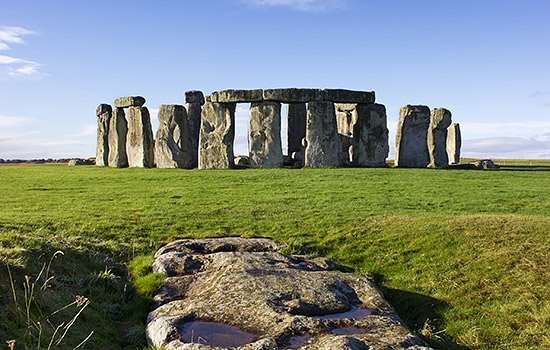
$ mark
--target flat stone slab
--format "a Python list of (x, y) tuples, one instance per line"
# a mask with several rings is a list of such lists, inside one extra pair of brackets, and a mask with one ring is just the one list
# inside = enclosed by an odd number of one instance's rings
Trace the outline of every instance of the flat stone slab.
[(233, 237), (229, 238), (194, 239), (179, 240), (166, 245), (156, 253), (152, 270), (166, 274), (165, 282), (155, 296), (155, 309), (148, 314), (146, 332), (149, 344), (167, 349), (307, 349), (404, 349), (413, 350), (428, 349), (423, 342), (406, 328), (369, 277), (338, 271), (331, 262), (323, 258), (307, 256), (290, 256), (280, 253), (282, 247), (269, 239), (248, 239)]
[(146, 101), (144, 97), (140, 96), (130, 96), (126, 97), (120, 97), (115, 99), (114, 102), (114, 106), (120, 108), (136, 107), (140, 107), (144, 105)]
[(213, 92), (210, 96), (211, 102), (222, 103), (239, 103), (254, 102), (258, 102), (262, 101), (262, 89), (252, 90), (235, 90), (231, 89), (229, 90), (225, 90)]
[(242, 103), (268, 101), (286, 103), (297, 103), (320, 102), (325, 101), (337, 103), (358, 103), (367, 104), (375, 102), (375, 93), (367, 91), (360, 91), (340, 89), (323, 89), (301, 88), (277, 88), (275, 89), (235, 90), (225, 90), (213, 92), (210, 96), (210, 101), (220, 103)]

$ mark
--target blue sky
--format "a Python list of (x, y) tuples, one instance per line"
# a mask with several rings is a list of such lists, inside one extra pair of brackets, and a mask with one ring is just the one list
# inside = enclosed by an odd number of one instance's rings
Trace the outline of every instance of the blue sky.
[[(480, 157), (550, 158), (550, 0), (470, 0), (452, 1), (430, 0), (301, 0), (121, 1), (52, 1), (0, 0), (0, 158), (23, 158), (77, 156), (93, 156), (95, 148), (95, 108), (98, 103), (110, 103), (117, 96), (136, 94), (144, 95), (154, 118), (161, 103), (183, 103), (184, 90), (199, 89), (205, 92), (227, 88), (306, 87), (337, 87), (377, 91), (377, 101), (387, 106), (390, 133), (394, 134), (400, 105), (423, 104), (433, 107), (448, 107), (453, 113), (453, 119), (463, 127), (464, 155)], [(246, 153), (247, 105), (238, 108), (236, 153)]]

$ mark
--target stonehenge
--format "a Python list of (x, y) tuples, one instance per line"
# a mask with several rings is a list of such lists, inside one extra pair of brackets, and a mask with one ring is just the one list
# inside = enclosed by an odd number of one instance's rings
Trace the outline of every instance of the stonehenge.
[(449, 162), (447, 154), (447, 130), (451, 123), (451, 113), (449, 110), (442, 108), (436, 108), (431, 111), (429, 130), (427, 136), (428, 149), (430, 158), (429, 168), (445, 168), (448, 166)]
[[(386, 106), (375, 102), (375, 92), (337, 89), (280, 88), (245, 90), (232, 89), (216, 91), (207, 96), (196, 90), (185, 92), (185, 105), (165, 104), (160, 106), (158, 115), (159, 127), (154, 138), (145, 98), (138, 96), (116, 97), (112, 106), (102, 103), (96, 108), (97, 127), (96, 164), (102, 166), (119, 167), (224, 169), (250, 167), (262, 168), (293, 167), (385, 167), (389, 152)], [(444, 168), (459, 161), (461, 142), (459, 124), (451, 124), (451, 112), (443, 108), (430, 109), (421, 105), (408, 105), (401, 108), (397, 129), (395, 167)], [(235, 112), (237, 103), (249, 103), (248, 154), (236, 160), (234, 152), (235, 128)], [(284, 155), (281, 135), (281, 113), (283, 104), (287, 105), (287, 147)]]
[(124, 110), (123, 108), (115, 107), (114, 111), (111, 118), (109, 126), (109, 152), (108, 165), (111, 167), (123, 168), (128, 166), (128, 161), (126, 149), (126, 144), (128, 128)]
[(460, 126), (458, 123), (452, 123), (447, 130), (447, 153), (449, 161), (449, 165), (460, 164), (461, 135)]
[(281, 135), (281, 104), (277, 102), (268, 102), (255, 102), (251, 104), (250, 111), (248, 139), (250, 154), (251, 165), (255, 167), (280, 167), (283, 163), (283, 159)]
[(400, 118), (398, 122), (396, 137), (396, 143), (395, 166), (400, 167), (411, 167), (424, 168), (428, 166), (430, 162), (427, 140), (428, 131), (430, 123), (430, 111), (429, 107), (420, 105), (408, 105), (401, 108), (400, 113)]
[(97, 131), (96, 154), (96, 166), (107, 166), (109, 162), (109, 126), (111, 119), (112, 113), (112, 109), (110, 105), (106, 104), (101, 104), (96, 108), (97, 124)]
[(235, 132), (235, 113), (236, 103), (228, 103), (206, 102), (202, 109), (200, 133), (199, 138), (199, 160), (198, 167), (201, 169), (215, 169), (232, 168), (234, 165), (234, 154), (233, 147)]
[(154, 166), (154, 142), (149, 113), (147, 107), (135, 106), (128, 107), (128, 130), (126, 148), (129, 167), (141, 167), (150, 168)]

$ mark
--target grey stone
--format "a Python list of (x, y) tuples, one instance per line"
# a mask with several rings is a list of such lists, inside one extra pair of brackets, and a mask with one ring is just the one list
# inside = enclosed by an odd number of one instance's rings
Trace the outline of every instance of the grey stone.
[(112, 109), (110, 105), (106, 104), (100, 104), (96, 109), (97, 123), (96, 146), (96, 165), (101, 166), (107, 166), (109, 162), (109, 125), (111, 120), (112, 114)]
[(335, 104), (337, 126), (341, 149), (340, 153), (341, 159), (341, 165), (350, 166), (352, 161), (351, 156), (353, 148), (353, 136), (354, 126), (357, 122), (357, 113), (355, 112), (356, 104)]
[(67, 166), (73, 166), (90, 165), (94, 165), (94, 162), (91, 161), (87, 159), (77, 158), (73, 159), (70, 159), (67, 164), (69, 165)]
[(457, 123), (452, 123), (447, 130), (447, 153), (449, 160), (449, 164), (460, 164), (461, 146), (461, 136), (460, 125)]
[(283, 158), (281, 136), (281, 104), (277, 102), (255, 102), (251, 104), (250, 110), (248, 136), (248, 140), (250, 160), (253, 167), (261, 167), (266, 168), (283, 166)]
[(308, 107), (305, 144), (306, 142), (305, 155), (305, 167), (335, 167), (340, 165), (340, 142), (337, 130), (335, 110), (334, 104), (330, 102), (309, 102)]
[(122, 168), (128, 166), (128, 161), (126, 149), (126, 143), (128, 128), (124, 110), (121, 108), (115, 108), (110, 121), (109, 130), (109, 166), (112, 167)]
[(159, 127), (156, 133), (154, 150), (155, 154), (155, 160), (157, 168), (189, 168), (190, 166), (187, 154), (181, 149), (182, 141), (187, 139), (186, 131), (184, 126), (184, 122), (187, 117), (186, 108), (181, 105), (161, 105), (158, 113)]
[(128, 110), (128, 131), (126, 149), (128, 157), (128, 163), (130, 167), (142, 167), (149, 168), (154, 167), (154, 142), (149, 112), (146, 107), (130, 107)]
[(251, 166), (251, 161), (249, 156), (245, 156), (244, 155), (240, 156), (236, 156), (234, 161), (235, 167), (243, 168), (247, 168)]
[[(280, 252), (283, 247), (268, 239), (249, 239), (231, 237), (223, 238), (192, 239), (175, 241), (156, 252), (152, 271), (166, 274), (166, 278), (154, 298), (154, 308), (147, 316), (146, 335), (149, 345), (171, 349), (225, 349), (229, 347), (212, 342), (205, 344), (192, 344), (190, 337), (184, 337), (181, 330), (187, 322), (204, 320), (250, 332), (255, 336), (246, 344), (230, 348), (241, 350), (257, 350), (288, 349), (291, 337), (308, 334), (311, 338), (299, 349), (322, 350), (343, 349), (370, 350), (420, 348), (426, 345), (411, 333), (401, 321), (372, 280), (366, 276), (338, 271), (330, 261), (321, 257), (284, 255)], [(346, 329), (357, 328), (357, 333), (346, 335), (336, 335), (336, 330)], [(193, 333), (195, 341), (200, 337), (208, 340), (210, 334), (197, 331)]]
[(250, 90), (238, 90), (228, 89), (230, 90), (225, 90), (213, 92), (210, 96), (211, 102), (216, 103), (236, 103), (257, 102), (262, 101), (262, 89)]
[(396, 139), (396, 147), (395, 166), (402, 167), (414, 167), (423, 168), (428, 167), (430, 160), (427, 143), (427, 136), (430, 123), (430, 109), (426, 106), (419, 106), (408, 105), (401, 108), (400, 113), (400, 117), (397, 128)]
[(99, 116), (103, 114), (108, 112), (112, 113), (112, 107), (108, 104), (99, 104), (96, 109), (96, 116)]
[(287, 130), (288, 154), (291, 155), (295, 152), (303, 152), (302, 140), (305, 136), (306, 124), (307, 108), (305, 103), (288, 103), (287, 122)]
[(144, 97), (140, 96), (130, 96), (126, 97), (120, 97), (115, 99), (114, 102), (114, 106), (118, 108), (139, 107), (143, 106), (144, 105), (146, 101)]
[(312, 101), (323, 101), (323, 94), (322, 90), (318, 89), (290, 88), (283, 88), (281, 89), (263, 89), (263, 99), (267, 101), (273, 101), (287, 103), (306, 103)]
[(201, 121), (202, 105), (199, 103), (187, 103), (186, 108), (187, 112), (185, 121), (184, 122), (184, 128), (187, 132), (186, 137), (182, 142), (181, 146), (187, 155), (189, 162), (189, 168), (194, 168), (198, 167), (199, 138), (200, 129)]
[(378, 104), (356, 104), (355, 117), (356, 122), (353, 126), (353, 133), (351, 157), (351, 161), (353, 166), (378, 167), (385, 167), (387, 157), (389, 153), (389, 145), (386, 109), (384, 105)]
[(471, 163), (476, 169), (483, 170), (499, 169), (499, 167), (493, 160), (489, 159), (481, 159)]
[(361, 91), (348, 90), (342, 89), (325, 89), (323, 92), (323, 96), (324, 100), (336, 103), (343, 103), (354, 104), (358, 103), (365, 104), (371, 104), (375, 102), (375, 92)]
[(429, 167), (434, 168), (446, 168), (449, 164), (449, 160), (447, 154), (447, 130), (451, 123), (452, 114), (449, 110), (442, 108), (436, 108), (431, 111), (430, 122), (427, 138), (428, 148), (430, 159)]
[(205, 104), (205, 98), (202, 92), (197, 90), (194, 90), (190, 91), (186, 91), (185, 94), (185, 102), (188, 103), (192, 104), (197, 103), (201, 105)]
[(234, 154), (233, 147), (235, 132), (235, 103), (222, 103), (206, 102), (202, 109), (200, 134), (199, 143), (199, 169), (233, 168), (234, 164)]

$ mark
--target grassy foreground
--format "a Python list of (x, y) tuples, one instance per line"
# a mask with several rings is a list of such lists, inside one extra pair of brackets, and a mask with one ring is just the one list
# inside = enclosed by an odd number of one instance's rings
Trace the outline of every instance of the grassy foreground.
[[(15, 339), (15, 349), (37, 349), (36, 343), (55, 339), (53, 348), (72, 349), (92, 333), (82, 349), (142, 349), (144, 316), (148, 308), (148, 295), (159, 276), (146, 275), (151, 252), (174, 238), (231, 235), (271, 237), (288, 244), (290, 251), (325, 255), (360, 272), (375, 276), (386, 296), (410, 327), (439, 349), (542, 349), (550, 346), (550, 163), (541, 162), (528, 167), (516, 162), (500, 171), (464, 171), (393, 169), (340, 169), (197, 171), (53, 166), (0, 166), (0, 344)], [(36, 284), (33, 298), (27, 305), (23, 286), (25, 274), (30, 276), (29, 287), (45, 263), (48, 270)], [(52, 338), (56, 325), (67, 332), (55, 348), (61, 332)], [(7, 265), (13, 277), (18, 304), (14, 300)], [(131, 260), (134, 278), (127, 268)], [(82, 308), (73, 324), (66, 326)], [(43, 330), (38, 341), (38, 327)]]

